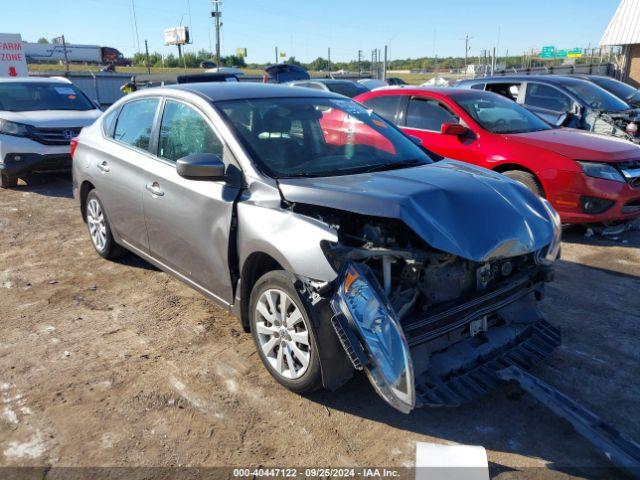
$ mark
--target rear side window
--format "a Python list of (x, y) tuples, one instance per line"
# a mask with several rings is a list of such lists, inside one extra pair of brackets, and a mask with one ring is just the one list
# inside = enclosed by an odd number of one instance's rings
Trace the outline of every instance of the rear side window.
[(409, 128), (440, 132), (442, 123), (459, 123), (459, 118), (444, 105), (437, 101), (433, 100), (417, 98), (410, 99), (407, 113), (406, 126)]
[(521, 83), (517, 82), (518, 83), (491, 83), (487, 84), (485, 90), (502, 95), (515, 101), (517, 100), (519, 94)]
[(155, 115), (159, 101), (157, 98), (136, 100), (124, 104), (121, 109), (117, 121), (114, 132), (114, 139), (121, 142), (143, 150), (148, 150), (150, 142), (152, 128)]
[(547, 85), (535, 83), (528, 83), (527, 85), (525, 101), (525, 105), (550, 110), (557, 112), (566, 112), (570, 110), (572, 102), (570, 98), (556, 89)]
[(392, 123), (397, 124), (397, 114), (400, 103), (403, 97), (399, 95), (390, 95), (388, 96), (380, 96), (372, 98), (363, 102), (367, 107), (371, 109), (380, 116)]
[(202, 115), (193, 108), (181, 102), (167, 100), (165, 106), (160, 129), (159, 156), (173, 162), (188, 155), (203, 153), (218, 154), (222, 159), (223, 153), (223, 145)]
[(479, 90), (484, 90), (485, 88), (485, 84), (483, 83), (477, 83), (479, 84), (474, 84), (469, 88)]
[(110, 112), (105, 114), (102, 119), (102, 129), (105, 136), (109, 137), (113, 137), (113, 133), (114, 129), (115, 121), (117, 117), (118, 109), (116, 108)]

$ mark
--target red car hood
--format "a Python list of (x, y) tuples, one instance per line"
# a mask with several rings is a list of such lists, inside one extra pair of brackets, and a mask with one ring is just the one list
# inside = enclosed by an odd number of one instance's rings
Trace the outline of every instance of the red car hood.
[(640, 146), (623, 139), (591, 133), (575, 129), (561, 128), (536, 132), (504, 135), (506, 140), (549, 150), (572, 159), (605, 162), (617, 162), (634, 159), (640, 159)]

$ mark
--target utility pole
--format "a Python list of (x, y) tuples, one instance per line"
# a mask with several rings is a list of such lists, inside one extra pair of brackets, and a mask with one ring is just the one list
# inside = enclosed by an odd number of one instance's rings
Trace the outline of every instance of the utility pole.
[(468, 54), (470, 49), (469, 42), (473, 37), (471, 37), (467, 34), (464, 39), (465, 41), (465, 64), (464, 62), (465, 71), (466, 71), (468, 64)]
[(388, 59), (388, 47), (389, 46), (385, 45), (384, 50), (384, 59), (383, 66), (382, 79), (386, 81), (387, 77)]
[(216, 65), (219, 71), (220, 65), (220, 28), (221, 26), (220, 21), (221, 13), (219, 9), (219, 4), (223, 2), (220, 0), (212, 0), (214, 7), (214, 11), (212, 11), (211, 16), (215, 18), (216, 40)]
[(358, 50), (358, 57), (357, 65), (358, 69), (357, 76), (358, 80), (360, 77), (361, 68), (362, 54), (362, 50)]
[(148, 75), (151, 75), (150, 62), (149, 57), (148, 42), (145, 38), (145, 44), (146, 60), (146, 64), (148, 72)]
[(275, 64), (278, 64), (279, 59), (278, 54), (278, 48), (276, 45), (275, 50)]
[(331, 48), (329, 47), (328, 49), (328, 53), (327, 68), (329, 75), (331, 71)]
[(69, 65), (67, 52), (65, 36), (63, 35), (61, 36), (62, 40), (63, 49), (65, 61), (66, 76), (67, 75), (68, 77), (69, 73)]

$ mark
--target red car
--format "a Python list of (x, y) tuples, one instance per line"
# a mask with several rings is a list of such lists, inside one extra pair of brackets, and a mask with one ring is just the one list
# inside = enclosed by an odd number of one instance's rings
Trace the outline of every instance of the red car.
[(559, 213), (564, 223), (594, 223), (620, 221), (640, 217), (640, 146), (624, 140), (592, 134), (579, 130), (552, 127), (534, 114), (514, 102), (494, 93), (476, 90), (416, 88), (390, 88), (365, 93), (354, 98), (410, 135), (419, 138), (426, 148), (442, 156), (467, 162), (500, 172), (524, 184), (538, 194), (547, 198)]

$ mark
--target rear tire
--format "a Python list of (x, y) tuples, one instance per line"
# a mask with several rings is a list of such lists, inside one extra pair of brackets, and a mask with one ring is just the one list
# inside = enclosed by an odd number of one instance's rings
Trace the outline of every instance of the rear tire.
[(106, 213), (102, 204), (95, 190), (91, 190), (87, 196), (85, 208), (86, 221), (92, 245), (99, 255), (107, 259), (114, 259), (122, 256), (128, 252), (125, 249), (116, 243), (113, 237)]
[(3, 173), (4, 174), (0, 174), (0, 188), (12, 188), (17, 186), (18, 181), (18, 177), (12, 177), (7, 175)]
[(271, 375), (281, 384), (290, 390), (302, 394), (310, 393), (322, 387), (320, 363), (317, 344), (308, 314), (303, 303), (294, 287), (292, 277), (281, 269), (267, 273), (260, 278), (253, 287), (249, 303), (250, 326), (255, 345), (262, 362)]
[(534, 193), (540, 197), (544, 197), (544, 193), (538, 181), (534, 175), (528, 172), (523, 171), (519, 170), (511, 170), (503, 172), (503, 176), (504, 175), (522, 184)]

